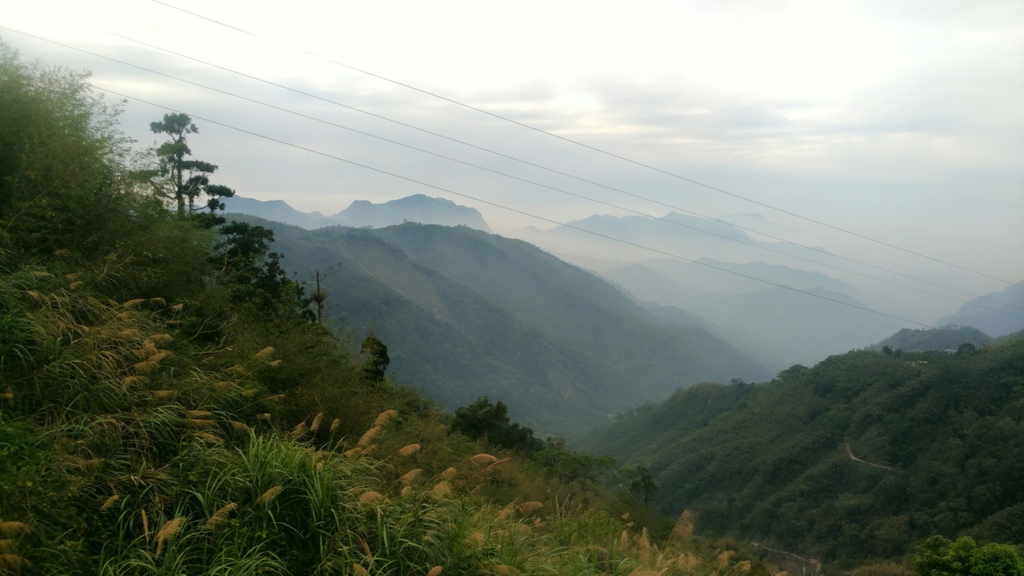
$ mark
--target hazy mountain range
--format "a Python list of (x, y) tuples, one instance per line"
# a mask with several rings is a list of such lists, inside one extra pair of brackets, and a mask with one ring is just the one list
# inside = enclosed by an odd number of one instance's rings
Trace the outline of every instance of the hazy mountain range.
[[(674, 212), (658, 219), (641, 216), (594, 216), (552, 230), (522, 229), (521, 238), (562, 259), (600, 274), (666, 326), (698, 327), (741, 351), (772, 373), (797, 363), (811, 365), (833, 354), (870, 346), (909, 324), (896, 318), (927, 314), (911, 309), (917, 298), (896, 302), (890, 293), (865, 290), (860, 284), (794, 266), (792, 256), (817, 262), (830, 256), (820, 249), (781, 242), (769, 242), (736, 226), (771, 234), (780, 233), (778, 227), (759, 214), (742, 214), (711, 220)], [(488, 232), (487, 224), (477, 211), (443, 199), (419, 195), (378, 204), (359, 200), (335, 216), (298, 212), (282, 201), (266, 202), (236, 197), (228, 200), (228, 210), (310, 229), (337, 226), (383, 228), (405, 222), (467, 227)], [(407, 241), (399, 246), (405, 255), (453, 280), (470, 285), (521, 323), (525, 318), (544, 319), (530, 310), (529, 286), (518, 287), (514, 271), (481, 261), (469, 267), (467, 257), (455, 244), (423, 244)], [(984, 307), (966, 304), (962, 311), (939, 322), (978, 326), (994, 337), (1024, 328), (1024, 317), (991, 313), (989, 300), (979, 300)], [(471, 284), (484, 277), (486, 268), (493, 276), (487, 290), (506, 289), (502, 299)], [(1014, 302), (1024, 311), (1024, 288), (991, 297)], [(403, 238), (387, 232), (376, 236), (393, 244)], [(326, 268), (331, 263), (309, 260), (304, 266)], [(885, 310), (899, 314), (875, 313), (880, 306)], [(515, 306), (510, 306), (510, 293), (515, 292)]]
[(960, 308), (956, 313), (939, 320), (939, 325), (951, 325), (972, 326), (994, 337), (1000, 336), (1024, 330), (1024, 285), (1016, 284), (1007, 287), (1005, 290), (974, 299)]
[(824, 249), (781, 241), (765, 240), (763, 234), (782, 234), (786, 232), (759, 214), (739, 214), (713, 219), (674, 212), (659, 217), (633, 215), (627, 216), (595, 215), (547, 230), (530, 227), (519, 231), (516, 235), (566, 260), (584, 262), (595, 269), (635, 262), (671, 258), (682, 262), (709, 259), (724, 262), (747, 262), (758, 261), (776, 264), (790, 264), (795, 256), (806, 261), (832, 263), (833, 255)]
[(354, 346), (369, 330), (386, 343), (392, 362), (389, 372), (397, 381), (419, 388), (449, 408), (465, 405), (484, 395), (507, 403), (512, 417), (544, 434), (567, 436), (607, 421), (615, 414), (643, 402), (660, 400), (679, 388), (703, 381), (728, 381), (734, 378), (763, 379), (771, 375), (761, 364), (696, 323), (664, 322), (600, 277), (562, 261), (529, 244), (461, 226), (451, 227), (408, 223), (380, 229), (332, 227), (311, 231), (275, 222), (250, 219), (275, 231), (275, 250), (283, 254), (288, 270), (328, 272), (321, 285), (328, 291), (327, 312), (330, 321), (351, 335)]
[(752, 353), (775, 372), (796, 363), (812, 365), (831, 354), (857, 348), (893, 333), (901, 325), (893, 319), (867, 312), (871, 307), (854, 297), (861, 294), (857, 288), (819, 273), (764, 263), (734, 264), (705, 259), (690, 263), (667, 259), (638, 262), (606, 270), (602, 274), (641, 300), (684, 309), (707, 320), (718, 334)]
[[(810, 261), (825, 261), (830, 255), (816, 249), (782, 242), (765, 242), (730, 224), (727, 219), (711, 220), (672, 212), (663, 218), (595, 216), (549, 231), (525, 230), (527, 239), (571, 262), (594, 269), (645, 303), (674, 306), (704, 318), (715, 333), (754, 355), (774, 372), (796, 363), (812, 364), (832, 354), (848, 351), (880, 340), (906, 324), (883, 314), (873, 313), (885, 298), (823, 273), (793, 268), (791, 255)], [(736, 223), (761, 231), (774, 231), (766, 219), (756, 214), (734, 216)], [(765, 259), (749, 262), (751, 257)]]

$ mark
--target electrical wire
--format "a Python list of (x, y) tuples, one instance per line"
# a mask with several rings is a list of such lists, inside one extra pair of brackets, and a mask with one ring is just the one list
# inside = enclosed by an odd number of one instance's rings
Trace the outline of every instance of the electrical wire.
[[(736, 193), (615, 153), (534, 126), (449, 97), (396, 80), (320, 55), (292, 47), (296, 51), (371, 77), (456, 105), (573, 145), (722, 194), (738, 199), (793, 217), (883, 246), (1009, 285), (1016, 285), (1017, 283), (909, 249), (838, 226), (785, 209)], [(266, 41), (263, 36), (167, 3), (160, 0), (150, 0), (154, 3)]]
[[(1024, 308), (1000, 301), (990, 297), (951, 287), (856, 259), (707, 216), (678, 206), (658, 201), (624, 190), (531, 162), (506, 154), (349, 105), (196, 58), (110, 31), (97, 28), (100, 32), (249, 79), (418, 131), (462, 145), (625, 195), (650, 202), (674, 210), (813, 251), (835, 258), (936, 287), (1023, 311)], [(995, 311), (1002, 311), (979, 304), (870, 275), (719, 234), (662, 217), (654, 216), (635, 210), (560, 189), (392, 140), (299, 113), (185, 79), (26, 33), (21, 33), (28, 36), (122, 64), (245, 100), (365, 135), (513, 179), (611, 207), (757, 248), (795, 259), (884, 283), (965, 304), (969, 304)]]
[[(640, 211), (593, 198), (458, 159), (326, 120), (294, 111), (245, 96), (168, 74), (121, 60), (16, 30), (11, 31), (66, 48), (222, 94), (293, 115), (383, 141), (508, 178), (638, 215), (784, 256), (921, 293), (998, 312), (1016, 314), (915, 287), (792, 254), (704, 229), (666, 218), (647, 214)], [(797, 243), (790, 242), (797, 246), (818, 251), (831, 256), (936, 286), (1004, 306), (1019, 308), (1013, 305), (965, 291), (920, 279), (901, 273)], [(191, 59), (203, 64), (294, 91), (293, 89), (260, 79), (243, 73), (142, 43), (153, 48)], [(712, 221), (730, 225), (735, 228), (759, 234), (763, 233), (738, 226), (666, 204), (665, 206)], [(328, 102), (387, 120), (392, 120), (350, 106), (328, 100)], [(632, 196), (643, 197), (595, 182), (594, 184)], [(769, 235), (764, 235), (785, 242), (789, 241)], [(117, 36), (130, 41), (138, 41), (115, 34)], [(301, 94), (316, 98), (304, 92), (297, 91)]]
[(255, 137), (358, 167), (446, 193), (464, 198), (534, 219), (581, 232), (654, 253), (730, 274), (822, 300), (929, 329), (936, 328), (931, 325), (844, 301), (774, 282), (665, 251), (590, 230), (571, 224), (508, 206), (400, 174), (309, 147), (297, 144), (205, 117), (186, 112), (113, 90), (93, 85), (96, 89), (113, 95), (143, 103), (176, 113), (186, 113), (195, 119)]

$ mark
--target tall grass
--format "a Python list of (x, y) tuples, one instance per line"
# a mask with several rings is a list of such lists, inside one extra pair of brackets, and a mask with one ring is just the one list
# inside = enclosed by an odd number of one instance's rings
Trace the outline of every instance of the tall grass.
[(482, 451), (475, 443), (447, 435), (443, 423), (384, 410), (377, 417), (332, 412), (345, 397), (318, 396), (321, 406), (297, 427), (267, 423), (282, 413), (261, 385), (262, 375), (280, 369), (279, 351), (260, 343), (204, 349), (179, 340), (172, 322), (179, 311), (158, 298), (111, 301), (89, 290), (86, 273), (24, 270), (0, 276), (0, 345), (3, 351), (0, 373), (8, 390), (0, 400), (0, 521), (25, 528), (16, 535), (0, 537), (0, 574), (37, 572), (44, 574), (384, 574), (407, 575), (470, 574), (723, 574), (741, 569), (735, 560), (699, 560), (676, 543), (659, 549), (644, 532), (634, 533), (625, 521), (582, 505), (574, 493), (538, 479), (527, 482), (516, 462)]

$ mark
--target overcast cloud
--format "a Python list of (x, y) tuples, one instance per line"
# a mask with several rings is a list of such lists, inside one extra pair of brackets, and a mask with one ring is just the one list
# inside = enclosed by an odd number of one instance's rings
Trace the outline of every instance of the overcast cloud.
[[(669, 204), (714, 217), (758, 211), (799, 240), (882, 264), (953, 275), (976, 290), (999, 290), (1006, 285), (922, 260), (514, 125), (330, 62), (334, 60), (463, 102), (732, 193), (1012, 281), (1024, 280), (1024, 3), (1014, 0), (983, 2), (636, 2), (598, 5), (591, 2), (291, 2), (278, 5), (167, 0), (174, 6), (255, 34), (248, 35), (157, 2), (120, 1), (80, 2), (39, 0), (8, 5), (0, 16), (0, 38), (30, 59), (94, 72), (94, 85), (129, 95), (122, 126), (143, 145), (155, 141), (147, 125), (167, 112), (140, 99), (417, 180), (425, 186), (198, 120), (201, 132), (190, 141), (196, 156), (221, 165), (215, 179), (248, 197), (285, 200), (300, 210), (335, 213), (357, 198), (380, 202), (420, 192), (478, 208), (496, 231), (510, 236), (526, 225), (552, 225), (493, 205), (564, 221), (614, 209), (329, 126), (339, 124), (648, 214), (664, 214)], [(321, 119), (303, 118), (18, 34), (15, 29)], [(649, 203), (431, 135), (424, 129), (655, 200)], [(227, 72), (225, 68), (312, 94), (318, 99)], [(217, 64), (215, 68), (154, 47)]]

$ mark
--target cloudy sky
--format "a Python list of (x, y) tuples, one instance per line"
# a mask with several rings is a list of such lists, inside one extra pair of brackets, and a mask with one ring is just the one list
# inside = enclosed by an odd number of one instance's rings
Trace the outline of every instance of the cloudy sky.
[[(357, 198), (379, 202), (417, 193), (439, 196), (479, 209), (495, 231), (509, 235), (529, 224), (543, 228), (596, 213), (661, 215), (675, 207), (712, 217), (759, 212), (790, 238), (888, 266), (955, 277), (979, 292), (1006, 288), (999, 280), (1024, 280), (1024, 2), (1007, 1), (787, 1), (543, 2), (415, 1), (263, 3), (183, 0), (37, 1), (10, 3), (0, 15), (0, 38), (30, 59), (92, 72), (94, 86), (128, 96), (121, 125), (144, 146), (156, 142), (147, 125), (171, 109), (192, 114), (201, 131), (190, 140), (195, 156), (221, 166), (214, 180), (252, 198), (285, 200), (300, 210), (336, 213)], [(953, 268), (838, 231), (836, 227), (963, 267)], [(533, 129), (482, 113), (469, 106), (528, 125)]]

